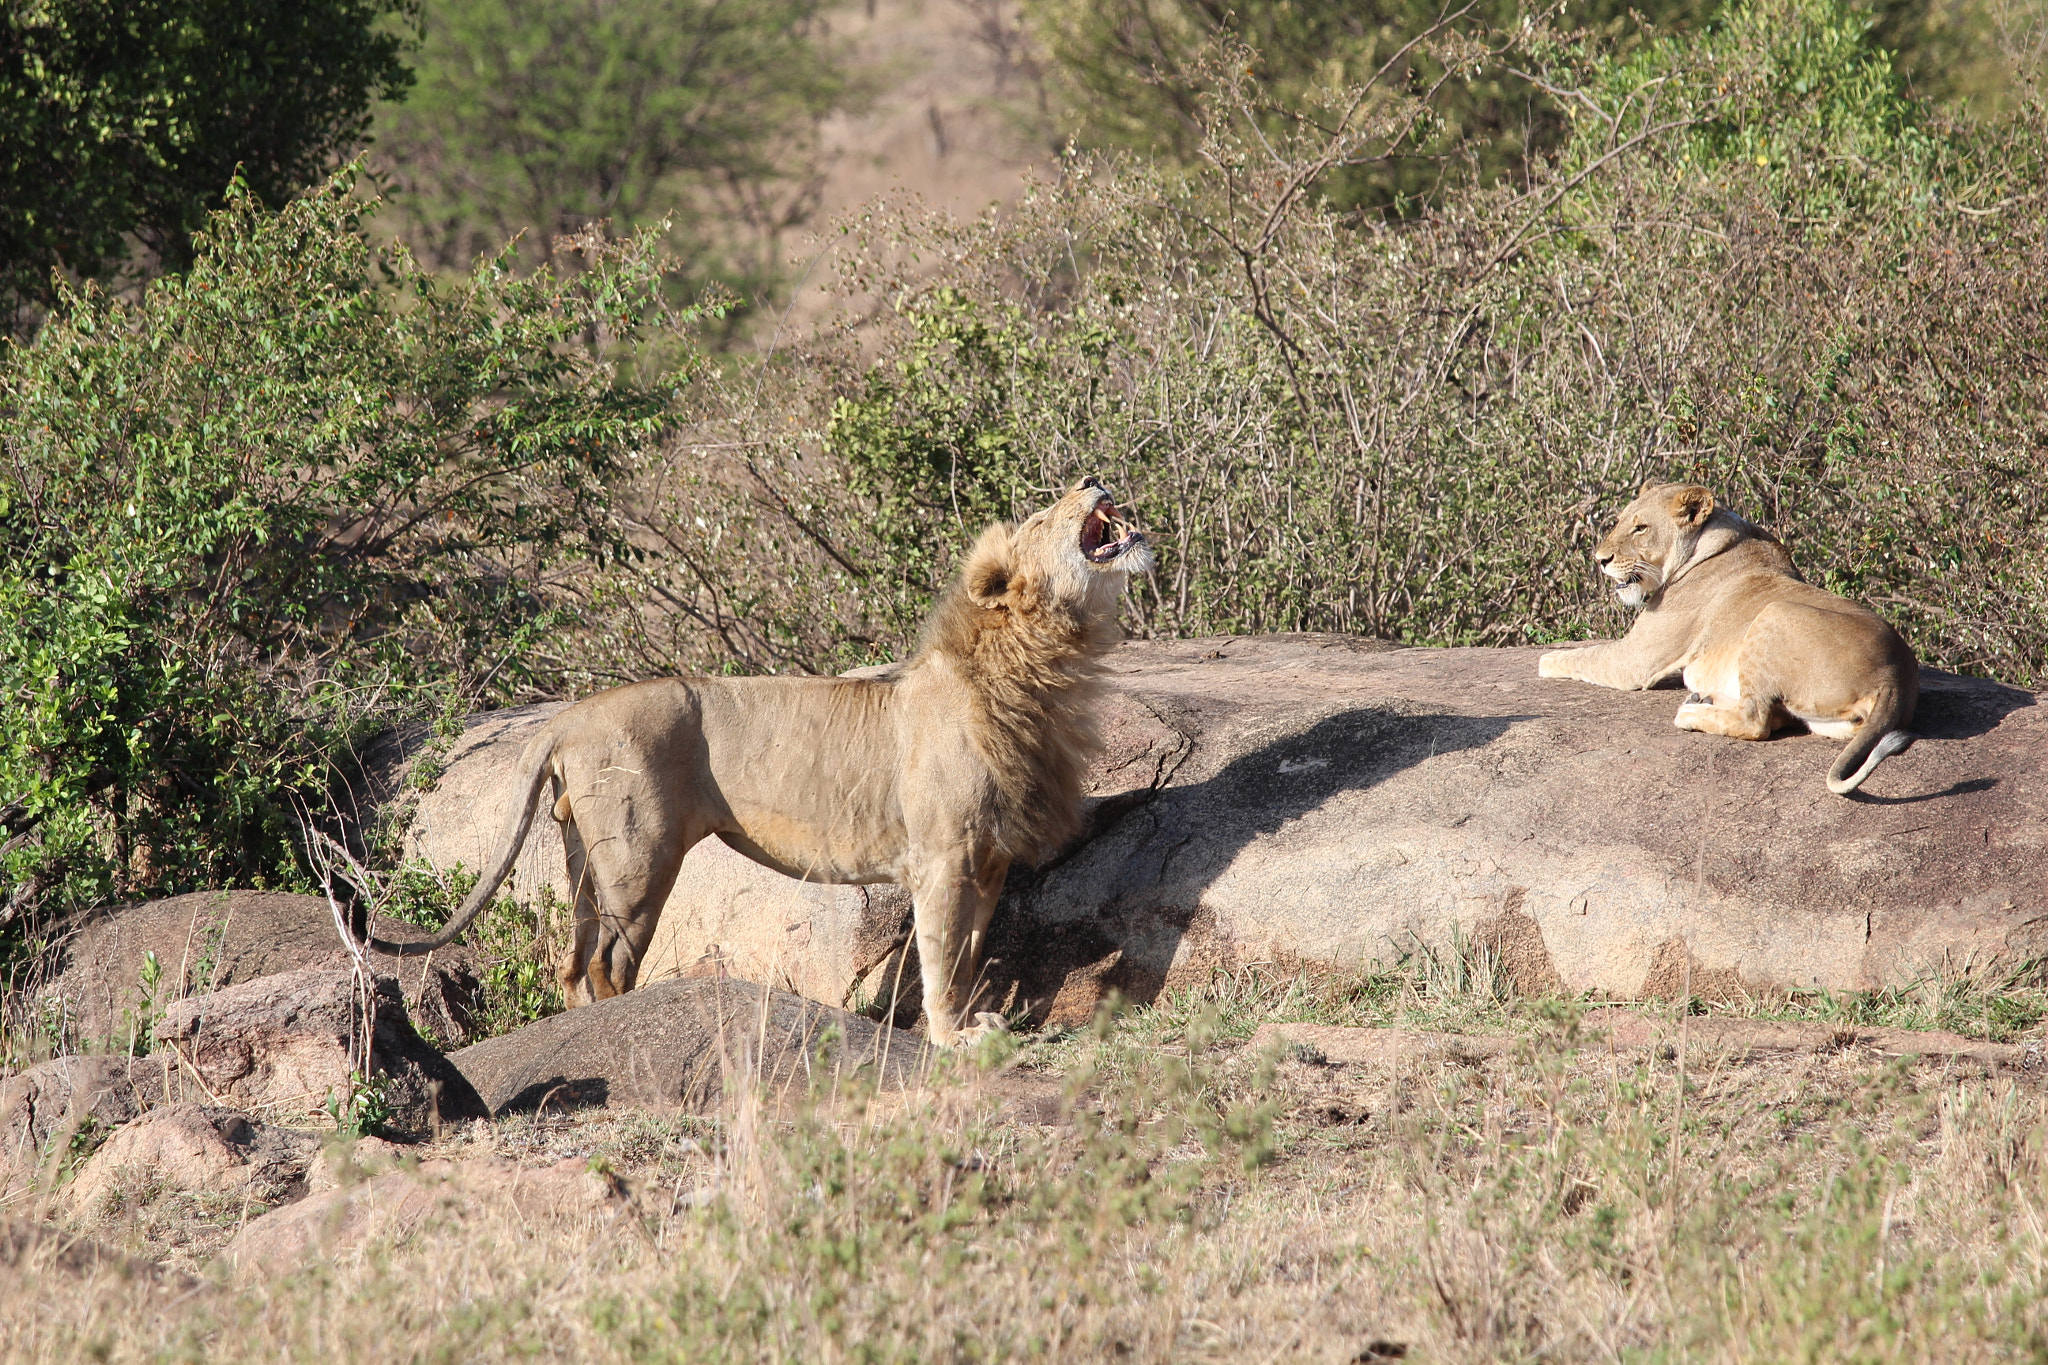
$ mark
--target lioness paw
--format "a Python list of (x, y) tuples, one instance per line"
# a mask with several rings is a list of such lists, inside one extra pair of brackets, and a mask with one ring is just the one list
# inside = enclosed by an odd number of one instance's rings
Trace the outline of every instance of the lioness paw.
[(1703, 699), (1696, 699), (1698, 694), (1689, 694), (1689, 700), (1680, 706), (1674, 716), (1673, 723), (1677, 729), (1709, 732), (1707, 719), (1715, 708), (1711, 703)]
[(1552, 650), (1539, 657), (1538, 677), (1547, 678), (1569, 678), (1573, 676), (1569, 667), (1569, 657), (1575, 650)]

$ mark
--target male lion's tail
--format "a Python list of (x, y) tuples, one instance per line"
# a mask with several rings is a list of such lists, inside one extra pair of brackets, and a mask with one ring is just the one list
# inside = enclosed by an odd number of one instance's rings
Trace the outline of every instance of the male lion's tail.
[(510, 812), (501, 842), (503, 850), (495, 867), (479, 880), (454, 916), (434, 938), (410, 943), (395, 943), (368, 936), (367, 945), (378, 952), (399, 956), (421, 956), (450, 944), (464, 932), (491, 901), (511, 871), (530, 830), (542, 790), (546, 786), (554, 750), (554, 735), (546, 730), (529, 743), (519, 760), (525, 783), (524, 795)]
[(1895, 685), (1887, 684), (1875, 690), (1873, 706), (1863, 724), (1841, 752), (1829, 773), (1827, 783), (1829, 790), (1838, 795), (1846, 795), (1856, 790), (1884, 759), (1909, 747), (1915, 736), (1906, 728), (1917, 700), (1917, 688), (1905, 693)]

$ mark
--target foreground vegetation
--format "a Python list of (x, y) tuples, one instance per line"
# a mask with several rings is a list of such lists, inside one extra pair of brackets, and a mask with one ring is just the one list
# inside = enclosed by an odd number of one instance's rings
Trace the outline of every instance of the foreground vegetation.
[[(478, 1126), (433, 1148), (431, 1155), (508, 1154), (537, 1165), (572, 1156), (625, 1179), (639, 1200), (632, 1212), (549, 1222), (492, 1201), (447, 1210), (407, 1237), (374, 1237), (305, 1273), (235, 1281), (223, 1266), (199, 1267), (197, 1285), (58, 1273), (53, 1245), (0, 1308), (0, 1349), (11, 1359), (69, 1359), (1136, 1360), (1776, 1360), (2037, 1358), (2047, 1347), (2048, 1098), (2038, 1074), (1888, 1062), (1853, 1050), (1762, 1059), (1610, 1053), (1568, 1002), (1515, 1001), (1483, 961), (1427, 962), (1341, 989), (1241, 975), (1070, 1036), (1030, 1042), (993, 1072), (954, 1077), (920, 1098), (849, 1097), (791, 1110), (746, 1093), (710, 1117), (562, 1116)], [(1485, 1064), (1419, 1063), (1391, 1070), (1327, 1067), (1240, 1043), (1262, 1020), (1308, 1018), (1515, 1034), (1523, 1049)], [(1951, 1011), (1951, 1024), (1990, 1017), (1984, 999), (2008, 1000), (2038, 1039), (2043, 992), (1934, 982), (1887, 1002), (1811, 1002), (1793, 1008)], [(143, 1239), (147, 1210), (99, 1233)]]
[[(129, 300), (53, 288), (41, 331), (0, 358), (0, 976), (18, 982), (72, 909), (204, 885), (300, 885), (304, 827), (361, 835), (351, 797), (363, 740), (397, 720), (457, 730), (467, 710), (680, 670), (824, 671), (899, 654), (980, 521), (1022, 511), (1080, 472), (1104, 473), (1158, 541), (1161, 569), (1130, 603), (1141, 634), (1328, 628), (1431, 644), (1513, 644), (1616, 629), (1584, 566), (1600, 524), (1645, 476), (1692, 476), (1782, 533), (1812, 577), (1897, 619), (1927, 662), (2037, 685), (2047, 673), (2048, 105), (2021, 84), (1993, 118), (1966, 119), (1907, 90), (1859, 12), (1830, 0), (1750, 0), (1686, 35), (1426, 28), (1409, 63), (1293, 83), (1277, 108), (1228, 30), (1188, 55), (1178, 160), (1070, 157), (1016, 217), (963, 224), (884, 204), (850, 218), (818, 266), (842, 325), (711, 364), (692, 335), (717, 309), (674, 309), (675, 263), (599, 229), (548, 245), (535, 275), (443, 233), (460, 279), (370, 246), (350, 176), (280, 211), (238, 191), (193, 243), (191, 269)], [(451, 1135), (442, 1154), (575, 1155), (639, 1191), (632, 1215), (559, 1225), (487, 1203), (293, 1276), (249, 1284), (162, 1244), (145, 1216), (100, 1234), (199, 1271), (198, 1284), (63, 1270), (59, 1236), (33, 1232), (0, 1309), (5, 1358), (1234, 1359), (1968, 1359), (2048, 1356), (2048, 1111), (2037, 1072), (1906, 1066), (1845, 1051), (1771, 1060), (1613, 1055), (1578, 1027), (1578, 1003), (1517, 1001), (1482, 959), (1455, 959), (1336, 989), (1238, 978), (1022, 1051), (918, 1099), (836, 1097), (787, 1111), (745, 1092), (708, 1118), (553, 1117)], [(1880, 995), (1710, 1006), (2036, 1042), (2048, 997), (2030, 984), (1934, 980)], [(1512, 1058), (1358, 1073), (1245, 1045), (1273, 1018), (1466, 1029), (1524, 1039)], [(1460, 178), (1427, 75), (1509, 70), (1556, 113), (1536, 158)], [(508, 926), (493, 1027), (547, 1013), (546, 908)], [(777, 136), (800, 141), (833, 83), (811, 70)], [(1334, 191), (1432, 185), (1389, 219)], [(456, 167), (457, 142), (420, 124), (425, 169)], [(479, 96), (450, 86), (420, 111), (455, 117)], [(1059, 1123), (1025, 1122), (1024, 1099), (1061, 1097)], [(412, 889), (413, 917), (433, 923), (446, 889)], [(400, 190), (442, 205), (455, 181)], [(215, 1246), (242, 1212), (212, 1209)]]

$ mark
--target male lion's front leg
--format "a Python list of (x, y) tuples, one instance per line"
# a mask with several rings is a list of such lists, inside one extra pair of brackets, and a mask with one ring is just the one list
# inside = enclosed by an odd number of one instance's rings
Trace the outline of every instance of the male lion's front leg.
[(1010, 861), (999, 853), (975, 857), (970, 854), (939, 857), (917, 875), (912, 886), (915, 928), (920, 959), (928, 1037), (936, 1044), (954, 1046), (969, 1042), (990, 1025), (981, 1023), (965, 1028), (979, 984), (977, 977), (989, 925)]

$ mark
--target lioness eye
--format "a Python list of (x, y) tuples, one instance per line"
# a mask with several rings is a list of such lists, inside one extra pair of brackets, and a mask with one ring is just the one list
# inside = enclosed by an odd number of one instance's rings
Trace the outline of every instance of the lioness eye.
[(1637, 524), (1633, 529), (1633, 533), (1639, 535), (1645, 532), (1647, 528), (1646, 524)]

